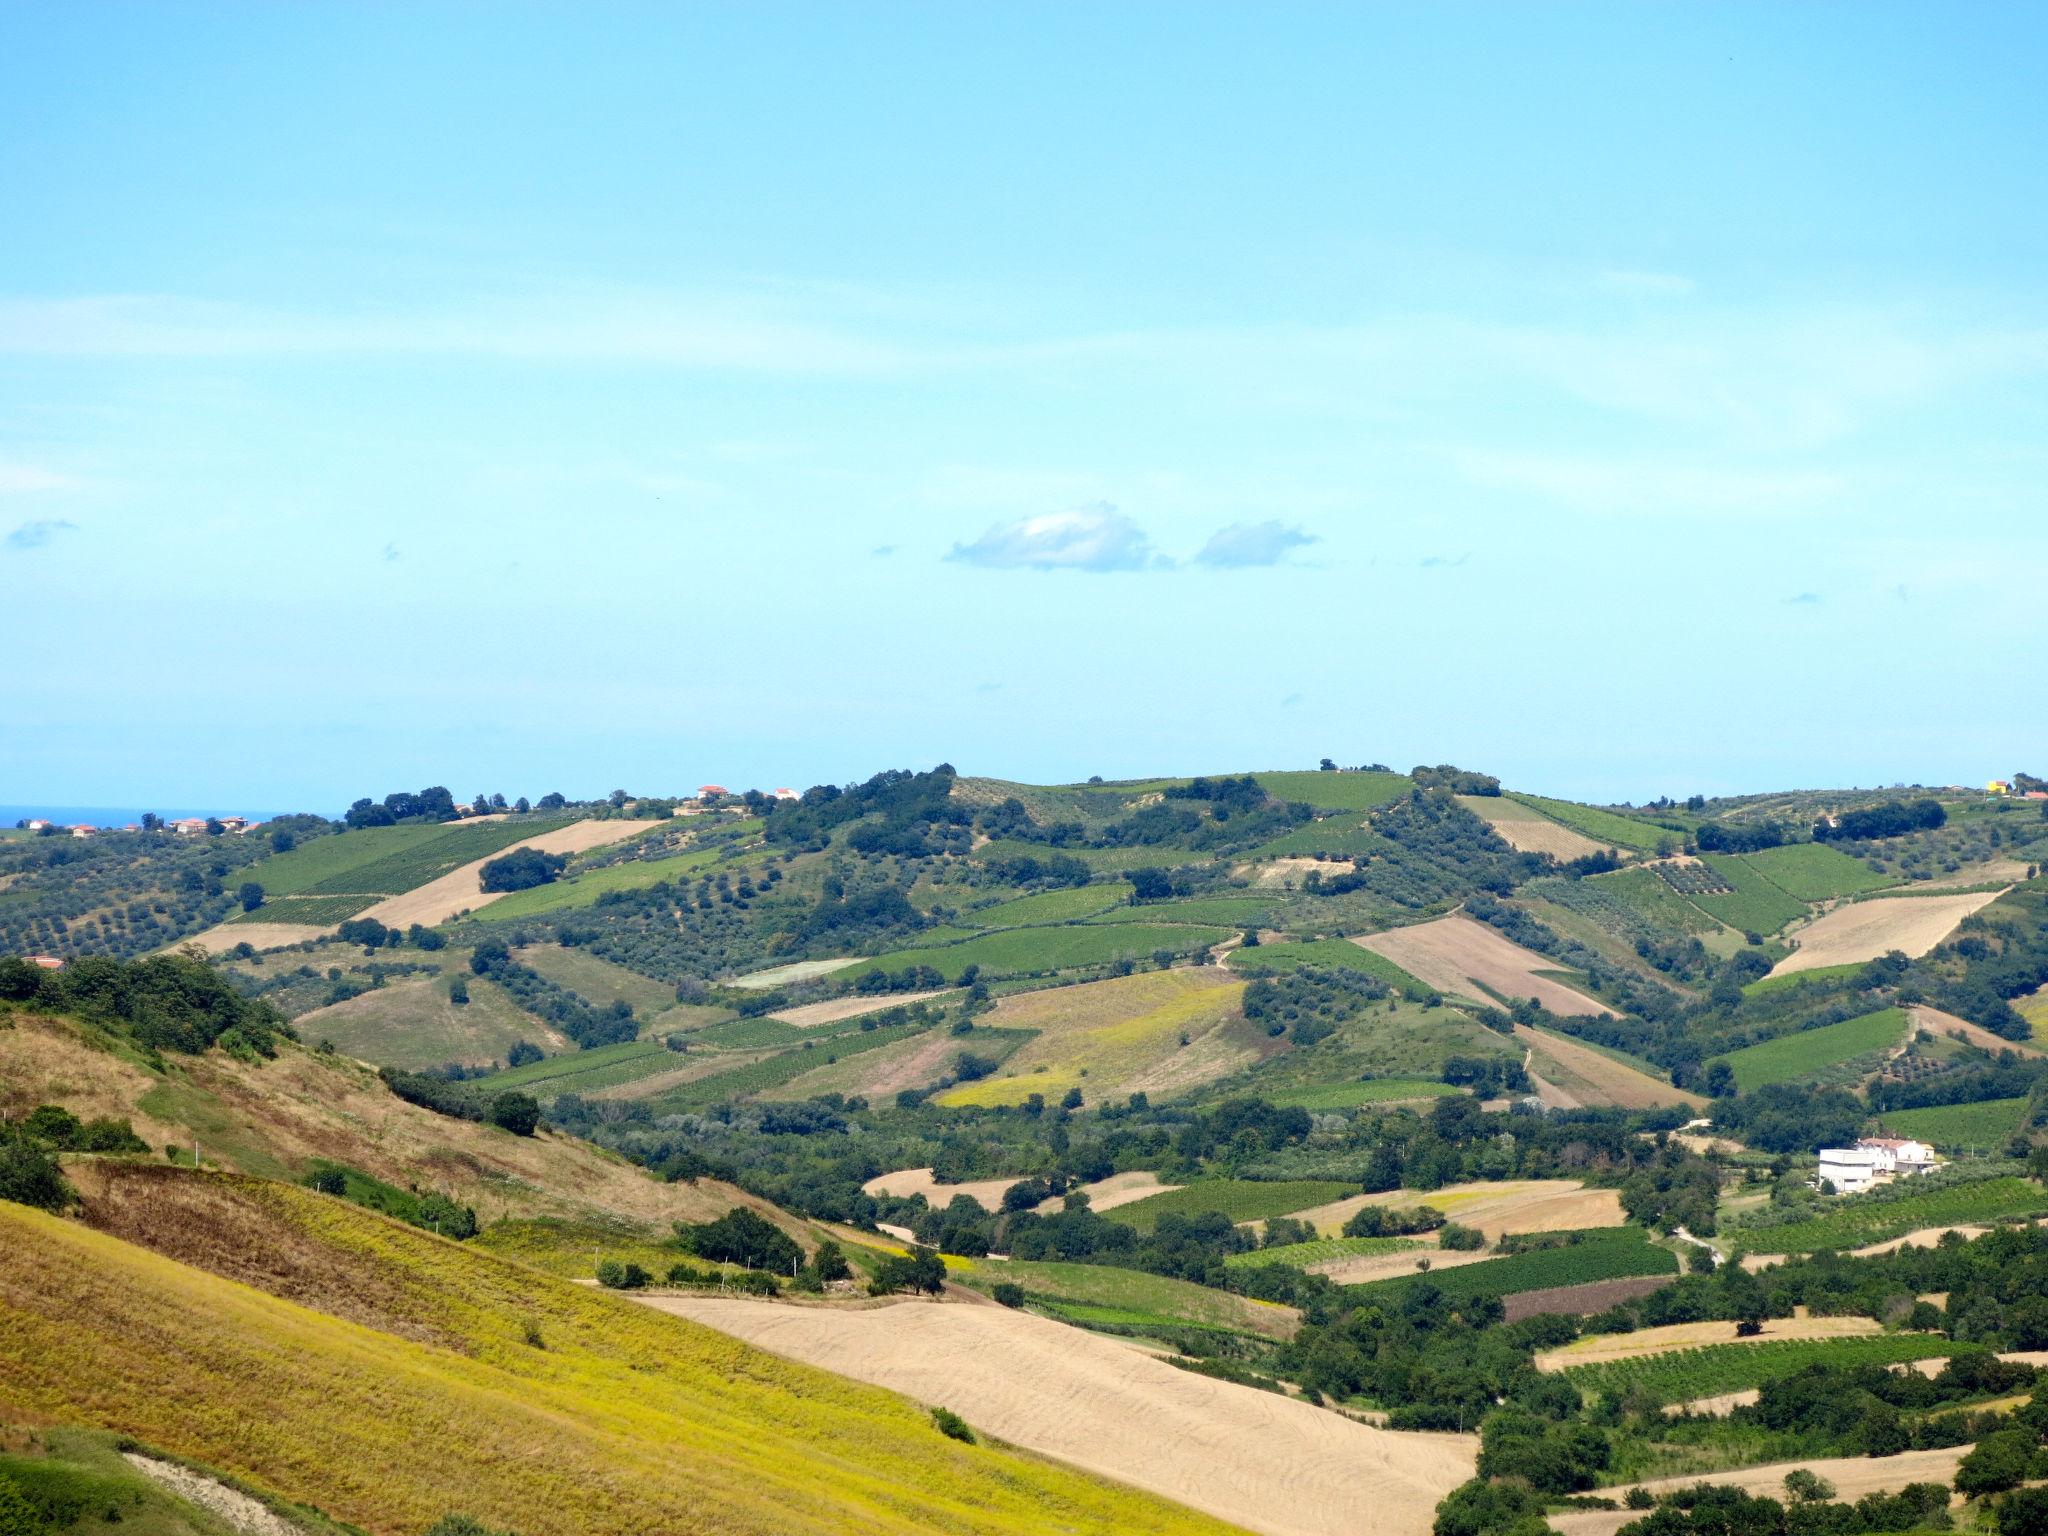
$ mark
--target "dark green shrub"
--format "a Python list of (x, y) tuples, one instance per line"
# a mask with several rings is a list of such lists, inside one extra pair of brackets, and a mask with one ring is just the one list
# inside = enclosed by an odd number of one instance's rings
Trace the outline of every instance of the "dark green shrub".
[(963, 1419), (946, 1408), (936, 1406), (931, 1409), (931, 1415), (934, 1425), (945, 1436), (971, 1445), (977, 1443), (975, 1434)]
[(1021, 1286), (1013, 1282), (1000, 1282), (993, 1287), (992, 1292), (993, 1299), (1003, 1306), (1011, 1308), (1020, 1308), (1025, 1304), (1026, 1294)]

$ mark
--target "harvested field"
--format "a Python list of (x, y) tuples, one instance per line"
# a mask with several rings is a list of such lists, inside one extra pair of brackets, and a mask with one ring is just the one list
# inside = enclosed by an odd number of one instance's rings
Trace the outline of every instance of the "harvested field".
[(981, 1431), (1018, 1446), (1166, 1496), (1270, 1536), (1420, 1536), (1429, 1530), (1436, 1502), (1475, 1470), (1476, 1436), (1387, 1432), (1290, 1398), (1188, 1373), (1133, 1349), (1042, 1318), (991, 1306), (908, 1303), (859, 1311), (710, 1298), (646, 1297), (646, 1304), (691, 1318), (775, 1353), (947, 1407)]
[(2001, 892), (1983, 891), (1946, 896), (1882, 897), (1840, 906), (1786, 935), (1797, 948), (1770, 972), (1774, 976), (1841, 964), (1867, 962), (1895, 949), (1914, 959), (1934, 948), (1964, 919), (1995, 900)]
[(1735, 1321), (1710, 1321), (1643, 1328), (1627, 1334), (1589, 1335), (1561, 1348), (1534, 1356), (1536, 1369), (1548, 1372), (1581, 1366), (1631, 1360), (1710, 1345), (1874, 1336), (1883, 1330), (1872, 1318), (1855, 1316), (1772, 1318), (1764, 1321), (1762, 1334), (1747, 1340), (1739, 1339)]
[(830, 999), (787, 1009), (769, 1016), (799, 1027), (808, 1028), (948, 995), (949, 988), (885, 994), (877, 996), (853, 996)]
[(1319, 871), (1326, 874), (1347, 869), (1347, 865), (1341, 862), (1333, 863), (1307, 857), (1280, 857), (1257, 864), (1240, 866), (1236, 872), (1249, 876), (1260, 887), (1298, 887), (1309, 873)]
[(1307, 1267), (1307, 1272), (1324, 1276), (1336, 1284), (1351, 1285), (1403, 1278), (1423, 1272), (1425, 1264), (1432, 1275), (1492, 1257), (1484, 1252), (1457, 1252), (1425, 1247), (1419, 1250), (1330, 1260)]
[(1590, 1316), (1622, 1303), (1647, 1295), (1670, 1284), (1672, 1276), (1637, 1276), (1514, 1293), (1503, 1298), (1506, 1322), (1513, 1323), (1530, 1316), (1554, 1314)]
[(1968, 1240), (1982, 1236), (1992, 1230), (1989, 1226), (1973, 1224), (1924, 1228), (1884, 1242), (1875, 1243), (1851, 1250), (1853, 1256), (1866, 1257), (1888, 1254), (1904, 1248), (1928, 1248), (1937, 1246), (1944, 1235), (1955, 1233)]
[(1493, 832), (1517, 851), (1545, 854), (1564, 862), (1606, 851), (1607, 846), (1554, 821), (1532, 807), (1503, 796), (1456, 795), (1459, 804), (1488, 823)]
[(921, 1194), (934, 1209), (943, 1209), (956, 1197), (965, 1193), (991, 1212), (998, 1210), (1005, 1192), (1018, 1181), (1015, 1177), (948, 1184), (936, 1182), (930, 1167), (902, 1170), (881, 1175), (867, 1181), (862, 1187), (870, 1195), (886, 1195), (903, 1198)]
[(1557, 1034), (1517, 1024), (1514, 1036), (1542, 1058), (1547, 1058), (1594, 1093), (1574, 1093), (1583, 1104), (1601, 1104), (1633, 1109), (1679, 1104), (1702, 1109), (1708, 1101), (1633, 1068), (1585, 1044)]
[[(1124, 1172), (1079, 1188), (1089, 1196), (1091, 1210), (1101, 1213), (1155, 1195), (1165, 1193), (1184, 1186), (1163, 1184), (1156, 1173), (1149, 1171)], [(1035, 1209), (1041, 1214), (1053, 1214), (1063, 1209), (1065, 1196), (1050, 1198)]]
[[(2003, 1362), (2028, 1365), (2038, 1368), (2048, 1368), (2048, 1350), (1999, 1351), (1997, 1358)], [(1949, 1356), (1908, 1362), (1902, 1369), (1911, 1369), (1931, 1379), (1939, 1374), (1949, 1362)]]
[(1687, 1415), (1719, 1417), (1726, 1417), (1739, 1407), (1750, 1406), (1761, 1400), (1761, 1388), (1749, 1388), (1699, 1399), (1684, 1403), (1664, 1405), (1663, 1412), (1668, 1418)]
[(271, 950), (295, 945), (331, 933), (332, 927), (284, 923), (228, 923), (221, 924), (165, 948), (175, 951), (189, 945), (196, 946), (209, 955), (222, 954), (245, 942), (258, 950)]
[(1916, 1027), (1944, 1038), (1957, 1038), (1995, 1054), (2005, 1049), (2024, 1055), (2047, 1055), (2041, 1046), (2028, 1041), (2012, 1041), (1950, 1013), (1927, 1005), (1911, 1005), (1908, 1011)]
[(734, 977), (729, 984), (745, 990), (766, 990), (800, 981), (816, 978), (862, 962), (859, 956), (835, 959), (798, 961)]
[[(1888, 1457), (1854, 1457), (1771, 1464), (1733, 1470), (1652, 1480), (1638, 1485), (1655, 1494), (1680, 1490), (1701, 1483), (1738, 1487), (1752, 1494), (1782, 1498), (1784, 1475), (1798, 1467), (1807, 1468), (1834, 1486), (1837, 1500), (1851, 1502), (1873, 1492), (1894, 1492), (1914, 1482), (1951, 1483), (1958, 1464), (1971, 1447), (1963, 1446), (1932, 1450), (1915, 1450)], [(1610, 1536), (1624, 1525), (1643, 1518), (1643, 1511), (1622, 1509), (1611, 1511), (1568, 1511), (1549, 1516), (1551, 1527), (1562, 1536)], [(1625, 1498), (1629, 1486), (1599, 1489), (1602, 1496)]]
[(1321, 1235), (1336, 1236), (1345, 1222), (1366, 1204), (1405, 1209), (1425, 1204), (1482, 1233), (1492, 1242), (1507, 1233), (1533, 1233), (1624, 1226), (1625, 1220), (1617, 1190), (1586, 1188), (1579, 1180), (1524, 1180), (1518, 1181), (1464, 1183), (1426, 1192), (1403, 1190), (1351, 1197), (1299, 1213), (1297, 1218), (1312, 1223)]
[(1425, 923), (1359, 937), (1352, 941), (1387, 958), (1438, 990), (1488, 1001), (1490, 995), (1506, 998), (1533, 998), (1555, 1015), (1613, 1015), (1609, 1007), (1539, 973), (1559, 969), (1556, 962), (1512, 942), (1492, 928), (1457, 913)]
[(530, 848), (546, 853), (572, 855), (625, 840), (666, 823), (651, 821), (605, 820), (591, 819), (539, 833), (486, 858), (474, 861), (401, 895), (394, 896), (369, 907), (361, 915), (401, 929), (416, 923), (430, 927), (451, 921), (463, 912), (480, 910), (507, 893), (485, 893), (479, 888), (482, 866), (518, 848)]

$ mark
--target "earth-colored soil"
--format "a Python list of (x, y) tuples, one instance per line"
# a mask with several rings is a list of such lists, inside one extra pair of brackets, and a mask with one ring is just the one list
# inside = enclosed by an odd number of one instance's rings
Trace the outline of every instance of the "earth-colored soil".
[(1732, 1413), (1736, 1408), (1753, 1405), (1761, 1399), (1761, 1388), (1750, 1388), (1681, 1403), (1665, 1405), (1663, 1412), (1668, 1418), (1686, 1415), (1725, 1417)]
[(1004, 1194), (1018, 1179), (1008, 1178), (942, 1184), (936, 1181), (930, 1167), (894, 1171), (864, 1182), (863, 1191), (871, 1195), (887, 1195), (904, 1198), (922, 1194), (931, 1207), (942, 1210), (956, 1197), (963, 1194), (970, 1196), (992, 1213), (999, 1209)]
[(859, 956), (825, 960), (810, 960), (793, 962), (733, 978), (729, 985), (749, 990), (764, 990), (822, 976), (861, 962)]
[(2009, 858), (1998, 858), (1981, 863), (1967, 866), (1953, 873), (1925, 882), (1914, 882), (1917, 889), (1948, 889), (1996, 883), (2007, 884), (2017, 883), (2028, 878), (2028, 864)]
[(1913, 1005), (1908, 1010), (1916, 1027), (1941, 1037), (1961, 1039), (1967, 1043), (1995, 1053), (2008, 1050), (2024, 1055), (2044, 1055), (2043, 1047), (2028, 1041), (2012, 1041), (1945, 1011), (1925, 1005)]
[(1554, 1033), (1517, 1024), (1514, 1036), (1541, 1058), (1546, 1058), (1595, 1092), (1575, 1094), (1582, 1102), (1634, 1109), (1679, 1104), (1695, 1108), (1705, 1107), (1707, 1100), (1621, 1063), (1582, 1043)]
[(1892, 1253), (1904, 1248), (1924, 1248), (1937, 1246), (1943, 1236), (1953, 1232), (1967, 1239), (1973, 1239), (1984, 1235), (1992, 1229), (1984, 1225), (1969, 1224), (1965, 1225), (1920, 1229), (1897, 1238), (1851, 1250), (1853, 1255), (1859, 1257), (1877, 1256)]
[(1857, 1337), (1877, 1334), (1883, 1330), (1872, 1318), (1855, 1316), (1774, 1318), (1763, 1321), (1761, 1334), (1745, 1341), (1738, 1338), (1734, 1321), (1708, 1321), (1639, 1329), (1631, 1333), (1589, 1335), (1561, 1348), (1536, 1355), (1533, 1362), (1539, 1371), (1558, 1371), (1571, 1367), (1636, 1359), (1678, 1350), (1736, 1342), (1765, 1343), (1774, 1341)]
[(1986, 891), (1944, 896), (1882, 897), (1843, 905), (1794, 930), (1787, 937), (1797, 948), (1773, 968), (1772, 976), (1837, 965), (1867, 962), (1895, 949), (1914, 959), (1934, 948), (1964, 919), (1996, 899), (2000, 892)]
[(641, 821), (591, 819), (544, 832), (484, 859), (479, 859), (401, 895), (377, 902), (360, 915), (403, 930), (415, 923), (430, 927), (446, 923), (465, 911), (479, 911), (506, 893), (485, 893), (479, 888), (483, 865), (523, 847), (547, 853), (572, 855), (622, 841), (665, 823)]
[[(1080, 1188), (1089, 1196), (1091, 1210), (1101, 1213), (1158, 1194), (1182, 1187), (1161, 1183), (1156, 1173), (1148, 1171), (1120, 1173)], [(1040, 1214), (1053, 1214), (1064, 1208), (1065, 1195), (1044, 1201), (1037, 1209)]]
[(1436, 989), (1487, 1002), (1490, 993), (1509, 999), (1533, 998), (1555, 1015), (1613, 1015), (1611, 1008), (1538, 972), (1558, 970), (1558, 963), (1512, 942), (1492, 928), (1456, 913), (1433, 921), (1356, 938), (1354, 942), (1381, 954)]
[(1299, 1213), (1297, 1218), (1312, 1223), (1323, 1236), (1338, 1236), (1344, 1223), (1363, 1206), (1370, 1204), (1392, 1207), (1430, 1206), (1463, 1225), (1474, 1227), (1492, 1241), (1507, 1233), (1534, 1233), (1618, 1226), (1626, 1222), (1617, 1190), (1586, 1188), (1577, 1180), (1522, 1180), (1516, 1181), (1463, 1183), (1425, 1192), (1406, 1190), (1353, 1196)]
[(123, 1452), (123, 1458), (134, 1468), (175, 1495), (211, 1512), (242, 1536), (301, 1536), (300, 1528), (283, 1519), (258, 1500), (187, 1467), (133, 1452)]
[[(2041, 1367), (2048, 1366), (2048, 1351), (2035, 1350), (2031, 1351), (2006, 1351), (1998, 1353), (1998, 1358), (2005, 1362)], [(1909, 1362), (1904, 1368), (1910, 1368), (1931, 1379), (1939, 1374), (1948, 1363), (1948, 1356)]]
[(1430, 1246), (1421, 1249), (1395, 1253), (1335, 1259), (1308, 1266), (1308, 1272), (1324, 1276), (1337, 1284), (1362, 1284), (1372, 1281), (1404, 1277), (1422, 1272), (1425, 1262), (1432, 1274), (1493, 1257), (1488, 1253), (1444, 1251)]
[(1200, 1376), (1059, 1323), (1003, 1308), (923, 1303), (857, 1310), (709, 1298), (647, 1297), (647, 1304), (705, 1323), (765, 1349), (952, 1409), (976, 1429), (1015, 1445), (1156, 1492), (1268, 1536), (1424, 1536), (1438, 1501), (1475, 1470), (1476, 1436), (1385, 1432), (1302, 1401)]
[[(1639, 1485), (1654, 1494), (1680, 1490), (1702, 1482), (1739, 1487), (1754, 1495), (1783, 1497), (1783, 1476), (1797, 1467), (1806, 1467), (1834, 1486), (1839, 1501), (1852, 1502), (1872, 1492), (1894, 1492), (1914, 1482), (1951, 1483), (1958, 1464), (1971, 1447), (1963, 1446), (1932, 1450), (1915, 1450), (1888, 1457), (1858, 1457), (1771, 1464), (1728, 1471), (1653, 1480)], [(1562, 1536), (1611, 1536), (1625, 1525), (1642, 1517), (1642, 1512), (1623, 1509), (1611, 1511), (1572, 1511), (1550, 1515), (1551, 1528)], [(1599, 1489), (1601, 1496), (1622, 1499), (1628, 1490), (1624, 1487)]]
[(770, 1016), (799, 1027), (814, 1027), (946, 995), (948, 988), (923, 991), (895, 993), (874, 996), (853, 996), (829, 999), (784, 1010)]
[(1298, 886), (1310, 872), (1320, 871), (1326, 875), (1349, 868), (1344, 862), (1333, 863), (1305, 857), (1281, 857), (1253, 865), (1243, 866), (1241, 872), (1251, 877), (1257, 885), (1265, 887)]
[(332, 931), (331, 927), (282, 923), (224, 923), (167, 947), (174, 950), (192, 944), (210, 955), (223, 954), (240, 944), (247, 943), (259, 951), (283, 948), (318, 938)]
[(1599, 1313), (1619, 1304), (1645, 1296), (1672, 1283), (1672, 1276), (1638, 1276), (1516, 1293), (1503, 1298), (1504, 1321), (1512, 1323), (1531, 1316), (1555, 1314), (1587, 1316)]
[(1553, 821), (1521, 803), (1498, 796), (1460, 796), (1455, 797), (1459, 804), (1487, 822), (1494, 832), (1517, 851), (1547, 854), (1563, 862), (1606, 851), (1602, 845), (1580, 833)]

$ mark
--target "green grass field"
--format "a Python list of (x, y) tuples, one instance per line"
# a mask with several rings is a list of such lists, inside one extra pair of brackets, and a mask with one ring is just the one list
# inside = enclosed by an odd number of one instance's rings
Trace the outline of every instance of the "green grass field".
[(1866, 967), (1863, 962), (1853, 962), (1773, 976), (1765, 976), (1744, 985), (1743, 992), (1748, 997), (1766, 996), (1794, 990), (1803, 986), (1818, 990), (1836, 981), (1855, 975)]
[(1753, 1228), (1727, 1227), (1722, 1235), (1734, 1247), (1743, 1252), (1795, 1254), (1856, 1248), (1890, 1240), (1924, 1228), (1985, 1223), (2005, 1218), (2048, 1214), (2048, 1192), (2032, 1181), (2016, 1176), (2002, 1176), (1913, 1193), (1910, 1185), (1890, 1187), (1909, 1192), (1846, 1197), (1820, 1217), (1801, 1222)]
[(2024, 1096), (1962, 1104), (1889, 1112), (1873, 1123), (1873, 1128), (1881, 1125), (1884, 1134), (1913, 1137), (1941, 1149), (1983, 1150), (2002, 1147), (2018, 1132), (2024, 1120), (2028, 1101)]
[(660, 1096), (654, 1105), (656, 1114), (677, 1113), (773, 1090), (812, 1070), (898, 1042), (916, 1031), (895, 1027), (828, 1038), (817, 1038), (768, 1058), (726, 1072), (693, 1081)]
[(1054, 849), (1046, 845), (1013, 839), (997, 839), (974, 851), (972, 857), (977, 860), (1029, 857), (1043, 862), (1055, 857), (1071, 857), (1085, 864), (1097, 874), (1125, 872), (1132, 869), (1206, 862), (1208, 855), (1185, 849), (1159, 846)]
[(553, 1039), (546, 1025), (524, 1010), (498, 985), (477, 976), (468, 979), (470, 1002), (460, 1006), (449, 1001), (446, 978), (421, 976), (396, 979), (344, 1002), (303, 1015), (295, 1025), (308, 1043), (329, 1042), (344, 1055), (405, 1070), (424, 1070), (455, 1062), (473, 1066), (502, 1061), (515, 1043), (524, 1039), (546, 1049)]
[(1439, 1081), (1426, 1079), (1398, 1078), (1299, 1086), (1262, 1092), (1260, 1096), (1279, 1107), (1297, 1107), (1315, 1111), (1332, 1111), (1370, 1104), (1406, 1101), (1456, 1095), (1461, 1090)]
[(1273, 771), (1254, 774), (1256, 780), (1267, 792), (1285, 801), (1305, 803), (1321, 811), (1365, 812), (1405, 795), (1415, 787), (1406, 774), (1303, 771)]
[(1652, 1245), (1643, 1229), (1635, 1227), (1589, 1229), (1578, 1243), (1503, 1257), (1415, 1276), (1368, 1282), (1359, 1289), (1392, 1292), (1427, 1283), (1454, 1300), (1480, 1296), (1503, 1296), (1612, 1279), (1679, 1274), (1679, 1261), (1671, 1251)]
[(1702, 860), (1735, 890), (1730, 893), (1689, 897), (1702, 910), (1739, 931), (1770, 935), (1808, 914), (1806, 905), (1773, 883), (1740, 856), (1708, 854)]
[(1280, 974), (1306, 967), (1325, 967), (1360, 971), (1416, 997), (1433, 990), (1393, 962), (1360, 945), (1341, 939), (1261, 944), (1251, 948), (1240, 947), (1230, 952), (1228, 963), (1230, 970), (1245, 975)]
[(1092, 1308), (1127, 1316), (1091, 1315), (1077, 1320), (1142, 1325), (1149, 1322), (1218, 1329), (1278, 1339), (1291, 1336), (1296, 1323), (1292, 1311), (1186, 1281), (1112, 1266), (1073, 1263), (965, 1261), (949, 1277), (983, 1292), (1004, 1281), (1022, 1286), (1034, 1303), (1053, 1302), (1063, 1312), (1072, 1307)]
[(547, 884), (503, 896), (476, 914), (477, 918), (494, 922), (589, 906), (611, 891), (644, 890), (658, 884), (694, 878), (698, 873), (716, 868), (735, 869), (759, 863), (762, 855), (740, 856), (721, 864), (718, 849), (691, 849), (667, 858), (632, 860), (611, 864)]
[(606, 960), (583, 948), (566, 948), (554, 945), (535, 945), (517, 952), (516, 959), (546, 978), (572, 990), (599, 1006), (623, 1000), (641, 1017), (649, 1017), (672, 1006), (676, 1000), (674, 987)]
[(1357, 814), (1335, 814), (1311, 821), (1254, 848), (1242, 856), (1247, 860), (1258, 861), (1283, 857), (1313, 857), (1319, 855), (1350, 856), (1375, 852), (1391, 846), (1383, 836), (1361, 822)]
[(1782, 846), (1737, 857), (1788, 894), (1803, 902), (1816, 902), (1872, 891), (1896, 883), (1893, 879), (1874, 873), (1861, 861), (1821, 842)]
[(547, 1100), (566, 1092), (580, 1093), (620, 1085), (660, 1071), (681, 1068), (686, 1058), (667, 1049), (661, 1041), (630, 1041), (588, 1050), (571, 1050), (491, 1076), (487, 1081), (491, 1091), (519, 1090)]
[(1630, 1359), (1568, 1368), (1563, 1374), (1590, 1400), (1605, 1392), (1647, 1397), (1660, 1404), (1686, 1402), (1752, 1389), (1816, 1363), (1840, 1367), (1890, 1365), (1951, 1355), (1958, 1346), (1940, 1335), (1898, 1334), (1815, 1340), (1770, 1340), (1716, 1344)]
[(955, 945), (906, 949), (884, 954), (845, 971), (842, 978), (850, 981), (870, 970), (896, 972), (914, 966), (931, 966), (950, 978), (969, 965), (977, 965), (987, 977), (1049, 974), (1058, 970), (1102, 966), (1123, 958), (1143, 960), (1159, 949), (1183, 955), (1213, 945), (1230, 936), (1228, 929), (1134, 924), (1085, 924), (1013, 929), (986, 934)]
[(1682, 841), (1684, 834), (1590, 806), (1518, 792), (1505, 796), (1607, 847), (1615, 847), (1641, 852), (1654, 852), (1663, 840)]
[(1129, 884), (1121, 880), (1040, 892), (959, 914), (960, 923), (979, 928), (999, 928), (1079, 921), (1127, 904), (1132, 894)]
[(1094, 918), (1094, 922), (1112, 924), (1187, 924), (1244, 927), (1267, 920), (1277, 903), (1270, 897), (1245, 896), (1197, 898), (1113, 908)]
[(1357, 1191), (1355, 1184), (1324, 1180), (1257, 1181), (1228, 1179), (1202, 1181), (1103, 1212), (1107, 1219), (1130, 1225), (1142, 1233), (1151, 1232), (1162, 1214), (1195, 1215), (1219, 1211), (1235, 1222), (1263, 1220), (1326, 1204)]
[(1226, 1268), (1247, 1268), (1276, 1264), (1297, 1268), (1344, 1258), (1377, 1256), (1418, 1249), (1426, 1245), (1414, 1239), (1395, 1237), (1337, 1237), (1283, 1245), (1230, 1255), (1224, 1261)]
[(356, 869), (364, 868), (440, 836), (446, 824), (423, 823), (399, 826), (355, 829), (309, 840), (287, 852), (259, 860), (242, 873), (241, 878), (262, 884), (268, 896), (296, 895)]
[(1903, 1010), (1892, 1008), (1815, 1029), (1800, 1031), (1722, 1056), (1734, 1072), (1737, 1086), (1745, 1092), (1770, 1084), (1810, 1079), (1827, 1068), (1896, 1046), (1904, 1037), (1909, 1022)]

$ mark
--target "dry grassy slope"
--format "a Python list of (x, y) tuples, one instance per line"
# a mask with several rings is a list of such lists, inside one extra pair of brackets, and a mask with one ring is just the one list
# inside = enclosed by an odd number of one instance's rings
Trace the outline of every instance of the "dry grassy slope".
[(295, 1178), (314, 1157), (338, 1160), (395, 1185), (431, 1187), (475, 1208), (485, 1222), (509, 1215), (621, 1220), (641, 1224), (710, 1219), (736, 1203), (759, 1204), (726, 1185), (667, 1184), (584, 1142), (550, 1133), (524, 1139), (485, 1125), (440, 1116), (396, 1098), (367, 1067), (284, 1043), (276, 1059), (251, 1066), (216, 1051), (201, 1057), (167, 1056), (161, 1073), (133, 1054), (94, 1044), (101, 1036), (69, 1020), (15, 1014), (12, 1028), (0, 1028), (0, 1111), (15, 1116), (40, 1103), (59, 1103), (81, 1115), (128, 1117), (153, 1149), (198, 1141), (206, 1161), (261, 1176)]
[(416, 1532), (456, 1508), (531, 1536), (637, 1536), (646, 1531), (806, 1536), (830, 1533), (1219, 1532), (1228, 1528), (1157, 1499), (987, 1447), (967, 1447), (940, 1436), (917, 1404), (767, 1355), (705, 1329), (431, 1236), (301, 1189), (229, 1176), (109, 1165), (100, 1176), (127, 1194), (93, 1193), (87, 1208), (111, 1223), (144, 1221), (156, 1251), (18, 1206), (0, 1203), (0, 1416), (24, 1422), (78, 1422), (130, 1434), (382, 1535)]

